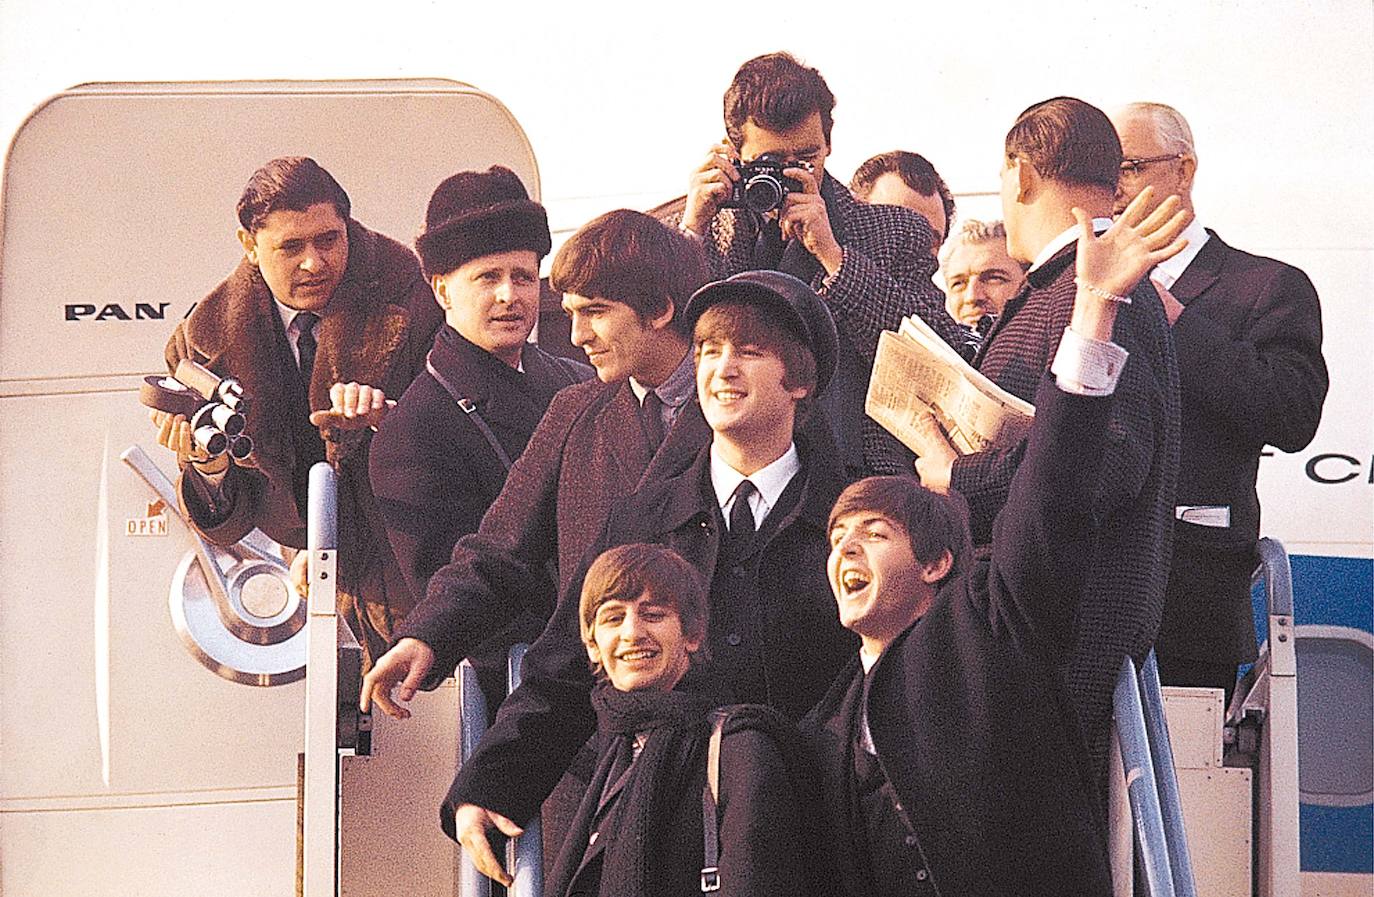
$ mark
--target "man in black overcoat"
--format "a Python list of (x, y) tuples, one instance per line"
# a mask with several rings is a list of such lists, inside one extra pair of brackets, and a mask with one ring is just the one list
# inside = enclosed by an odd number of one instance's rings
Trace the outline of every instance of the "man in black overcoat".
[(1173, 200), (1146, 219), (1139, 203), (1101, 240), (1093, 238), (1088, 215), (1078, 208), (1078, 287), (1071, 328), (1064, 332), (1053, 364), (1037, 392), (1035, 419), (1005, 504), (993, 523), (992, 550), (973, 561), (964, 503), (955, 493), (938, 494), (905, 477), (872, 477), (845, 489), (830, 516), (829, 578), (842, 622), (862, 638), (861, 651), (802, 726), (822, 768), (826, 832), (836, 879), (826, 891), (874, 897), (939, 894), (945, 897), (1111, 894), (1105, 831), (1094, 771), (1060, 670), (1073, 644), (1074, 622), (1098, 538), (1093, 497), (1109, 452), (1113, 397), (1128, 353), (1110, 340), (1119, 304), (1151, 262), (1178, 251), (1186, 215)]
[[(1222, 688), (1228, 696), (1235, 686), (1237, 666), (1258, 656), (1249, 590), (1260, 529), (1260, 509), (1255, 481), (1266, 444), (1291, 453), (1307, 446), (1315, 436), (1329, 383), (1322, 347), (1321, 312), (1315, 287), (1301, 269), (1231, 247), (1195, 218), (1183, 236), (1190, 242), (1185, 251), (1156, 267), (1150, 276), (1162, 296), (1178, 360), (1182, 417), (1178, 491), (1174, 511), (1174, 546), (1163, 617), (1155, 647), (1163, 684)], [(1197, 161), (1190, 127), (1176, 109), (1157, 103), (1135, 103), (1112, 114), (1126, 156), (1116, 200), (1120, 209), (1149, 184), (1157, 194), (1175, 193), (1191, 211), (1191, 192)]]
[[(495, 165), (489, 171), (463, 171), (448, 178), (435, 189), (427, 209), (425, 230), (415, 242), (423, 270), (445, 319), (425, 360), (425, 366), (374, 435), (369, 461), (370, 478), (394, 556), (413, 595), (424, 596), (430, 576), (448, 562), (457, 539), (475, 531), (504, 484), (513, 459), (519, 457), (557, 390), (592, 377), (589, 366), (548, 354), (527, 341), (538, 316), (540, 292), (539, 263), (552, 245), (544, 208), (530, 199), (516, 173)], [(475, 664), (492, 712), (505, 694), (507, 650), (512, 643), (533, 640), (543, 628), (543, 619), (527, 612), (475, 654)]]

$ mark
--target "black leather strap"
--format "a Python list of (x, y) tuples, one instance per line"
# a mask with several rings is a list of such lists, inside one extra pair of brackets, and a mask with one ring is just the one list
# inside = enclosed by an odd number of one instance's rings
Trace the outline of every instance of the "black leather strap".
[(496, 455), (505, 470), (509, 471), (512, 465), (512, 461), (489, 426), (479, 413), (474, 403), (432, 365), (432, 352), (426, 356), (426, 368), (429, 373), (450, 395), (458, 406), (480, 431)]

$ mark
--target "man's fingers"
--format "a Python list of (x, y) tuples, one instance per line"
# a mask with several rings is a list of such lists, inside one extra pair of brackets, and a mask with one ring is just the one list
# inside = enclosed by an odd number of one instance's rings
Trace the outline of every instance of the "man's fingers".
[(1092, 217), (1083, 209), (1079, 207), (1073, 207), (1071, 211), (1079, 226), (1081, 239), (1093, 240), (1095, 236), (1092, 223)]
[(522, 835), (524, 830), (510, 819), (492, 811), (488, 811), (488, 814), (502, 833), (509, 837), (516, 837)]
[(1155, 207), (1155, 195), (1153, 186), (1147, 185), (1127, 206), (1118, 220), (1129, 226), (1134, 227), (1144, 220)]
[(484, 829), (475, 826), (462, 833), (459, 842), (479, 872), (505, 886), (510, 886), (514, 881), (499, 862), (492, 850)]

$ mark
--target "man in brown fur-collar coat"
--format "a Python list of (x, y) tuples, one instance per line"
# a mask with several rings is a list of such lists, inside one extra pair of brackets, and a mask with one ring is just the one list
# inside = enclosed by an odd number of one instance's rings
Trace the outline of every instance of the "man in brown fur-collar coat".
[(368, 665), (384, 651), (391, 631), (414, 604), (388, 545), (368, 480), (368, 453), (371, 431), (388, 409), (387, 396), (399, 396), (418, 372), (440, 317), (411, 250), (351, 219), (349, 198), (333, 177), (310, 158), (292, 157), (272, 160), (252, 175), (237, 206), (244, 260), (178, 326), (165, 348), (169, 370), (188, 357), (221, 375), (237, 378), (250, 400), (247, 428), (255, 449), (246, 461), (232, 463), (226, 454), (212, 459), (196, 448), (185, 418), (154, 412), (160, 443), (176, 450), (182, 471), (177, 490), (184, 512), (207, 539), (231, 545), (256, 526), (285, 546), (304, 547), (308, 472), (313, 463), (327, 459), (339, 472), (339, 609), (363, 644)]

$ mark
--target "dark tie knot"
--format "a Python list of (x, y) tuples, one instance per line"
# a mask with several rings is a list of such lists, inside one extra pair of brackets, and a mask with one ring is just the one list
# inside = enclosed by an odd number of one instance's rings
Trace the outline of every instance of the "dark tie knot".
[(758, 490), (750, 480), (746, 479), (739, 483), (733, 494), (733, 503), (728, 520), (731, 540), (735, 547), (737, 556), (742, 554), (752, 540), (755, 533), (756, 523), (750, 503), (750, 499)]
[(305, 311), (301, 311), (296, 316), (298, 331), (302, 336), (307, 335), (313, 335), (313, 330), (319, 320), (319, 316), (313, 312)]

